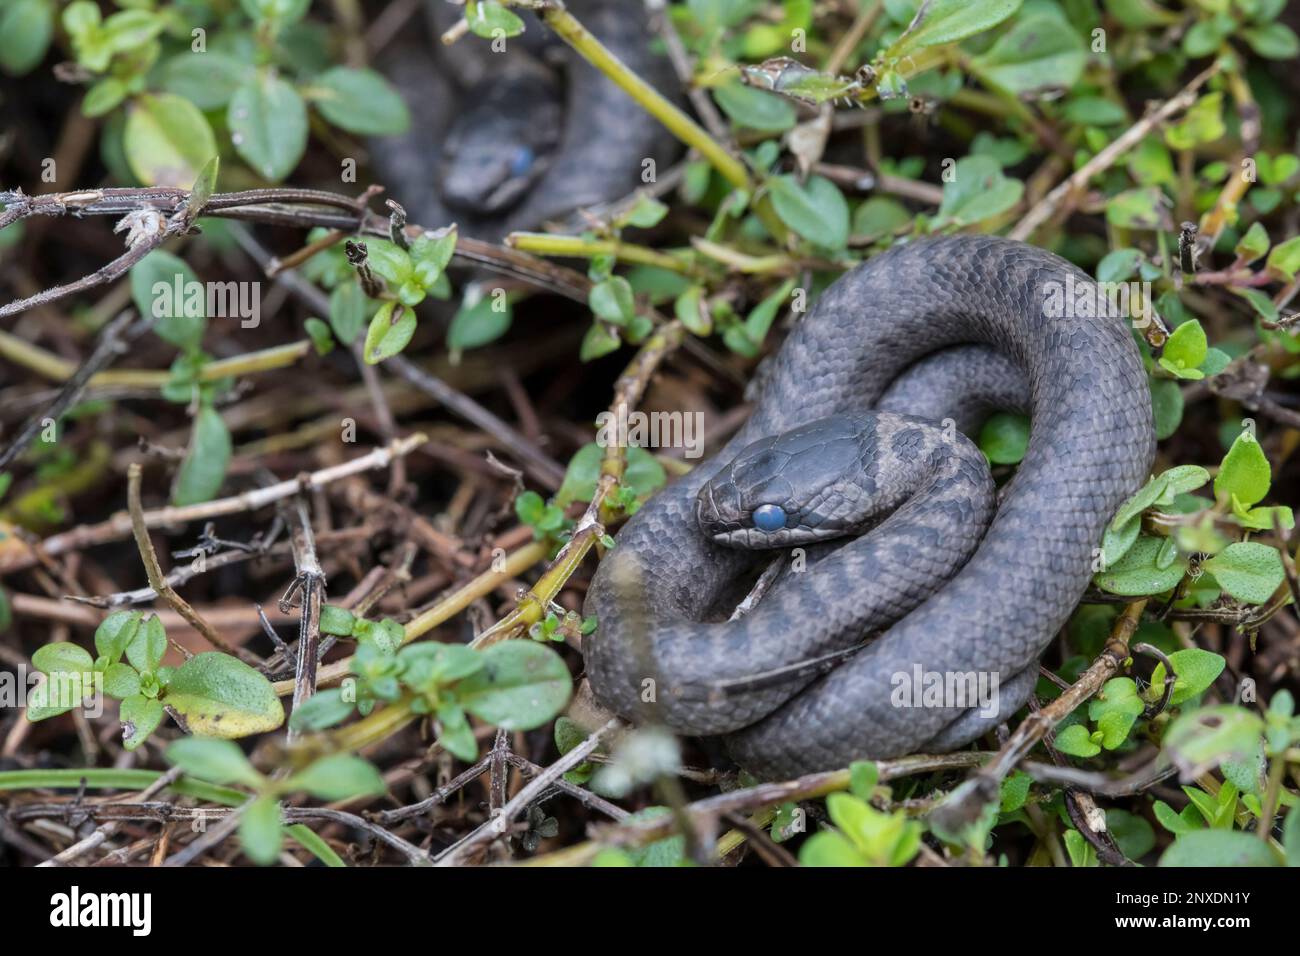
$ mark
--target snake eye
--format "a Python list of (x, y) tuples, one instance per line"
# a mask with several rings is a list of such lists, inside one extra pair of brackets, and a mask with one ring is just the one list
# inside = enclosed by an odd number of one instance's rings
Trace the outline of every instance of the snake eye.
[(760, 506), (753, 511), (752, 518), (754, 526), (758, 529), (765, 532), (774, 532), (785, 527), (787, 514), (779, 505), (771, 504), (766, 504)]
[(535, 158), (533, 150), (526, 146), (518, 146), (513, 153), (510, 169), (511, 177), (518, 178), (527, 175), (533, 165)]

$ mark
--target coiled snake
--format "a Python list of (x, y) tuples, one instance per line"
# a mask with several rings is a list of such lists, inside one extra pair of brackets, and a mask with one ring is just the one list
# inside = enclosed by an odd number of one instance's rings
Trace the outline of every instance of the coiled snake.
[[(1130, 327), (1087, 276), (1051, 252), (988, 236), (959, 236), (898, 245), (836, 280), (785, 340), (749, 421), (719, 454), (656, 495), (630, 519), (592, 581), (585, 609), (599, 619), (583, 650), (596, 699), (622, 715), (692, 735), (724, 734), (738, 763), (762, 776), (778, 777), (966, 743), (1019, 709), (1033, 688), (1038, 657), (1068, 618), (1085, 590), (1105, 522), (1148, 475), (1155, 450), (1150, 393)], [(1029, 450), (994, 508), (992, 483), (980, 452), (958, 433), (999, 405), (1031, 414)], [(895, 695), (896, 688), (919, 673), (970, 674), (998, 675), (994, 711)], [(748, 615), (726, 619), (766, 552), (746, 548), (801, 546), (804, 568), (787, 568)], [(869, 636), (875, 639), (820, 676), (799, 665), (853, 649)], [(1076, 309), (1082, 292), (1092, 296), (1092, 308)]]

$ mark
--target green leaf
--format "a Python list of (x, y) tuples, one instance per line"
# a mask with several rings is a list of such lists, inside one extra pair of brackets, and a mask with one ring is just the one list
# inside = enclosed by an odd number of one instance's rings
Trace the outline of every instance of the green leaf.
[(1155, 835), (1152, 827), (1143, 817), (1117, 808), (1107, 808), (1105, 812), (1107, 830), (1115, 840), (1123, 854), (1130, 859), (1137, 860), (1149, 853), (1155, 846)]
[(326, 71), (312, 81), (312, 90), (317, 93), (314, 104), (321, 114), (334, 125), (353, 133), (372, 136), (400, 134), (406, 132), (410, 124), (410, 115), (400, 95), (383, 76), (369, 69), (358, 69), (339, 66)]
[(627, 280), (620, 276), (613, 276), (593, 285), (588, 295), (588, 305), (596, 316), (609, 323), (621, 326), (626, 325), (635, 315), (635, 305), (633, 292)]
[(304, 329), (307, 333), (318, 355), (324, 356), (330, 353), (335, 346), (334, 336), (328, 324), (314, 317), (309, 317), (304, 322)]
[(1181, 388), (1177, 382), (1166, 379), (1153, 379), (1150, 382), (1155, 433), (1158, 440), (1164, 440), (1172, 436), (1181, 424), (1184, 407), (1184, 403)]
[(1101, 752), (1101, 747), (1093, 740), (1085, 724), (1073, 724), (1056, 734), (1053, 744), (1057, 750), (1068, 755), (1086, 758), (1095, 756)]
[(415, 332), (417, 325), (415, 313), (405, 305), (392, 301), (386, 301), (376, 312), (369, 325), (363, 351), (365, 362), (373, 365), (400, 353), (409, 343)]
[(854, 211), (852, 219), (852, 235), (871, 239), (890, 234), (911, 222), (912, 214), (905, 206), (893, 199), (882, 196), (873, 196), (861, 203)]
[(268, 180), (279, 181), (293, 171), (304, 153), (308, 135), (308, 120), (306, 108), (300, 96), (292, 86), (271, 72), (264, 72), (240, 86), (231, 97), (227, 110), (227, 122), (236, 151), (258, 174)]
[(994, 217), (1012, 208), (1020, 199), (1024, 186), (1020, 181), (1006, 177), (996, 160), (986, 154), (963, 157), (955, 165), (953, 178), (943, 185), (943, 195), (935, 225), (967, 225)]
[(159, 75), (161, 85), (168, 92), (185, 98), (202, 110), (215, 110), (226, 106), (235, 92), (248, 77), (250, 66), (222, 53), (186, 51), (173, 56), (162, 65)]
[(1199, 20), (1188, 30), (1183, 39), (1183, 50), (1189, 57), (1198, 58), (1212, 54), (1222, 43), (1231, 31), (1231, 19), (1228, 17), (1228, 24), (1222, 24), (1220, 16), (1214, 18)]
[(847, 204), (840, 190), (829, 180), (819, 176), (811, 176), (802, 186), (794, 176), (785, 175), (775, 178), (769, 182), (773, 207), (783, 222), (801, 236), (814, 244), (827, 249), (836, 250), (844, 248), (847, 243), (849, 231), (849, 212)]
[(283, 838), (280, 805), (274, 797), (269, 795), (260, 797), (248, 804), (241, 813), (239, 829), (240, 842), (246, 855), (254, 862), (260, 865), (270, 865), (275, 863), (279, 856)]
[(1255, 751), (1265, 723), (1259, 716), (1241, 707), (1225, 706), (1205, 707), (1181, 715), (1170, 724), (1162, 741), (1165, 751), (1182, 772), (1184, 779), (1211, 770), (1226, 759), (1240, 760), (1249, 757)]
[(86, 99), (82, 99), (82, 113), (92, 117), (101, 116), (118, 106), (130, 91), (126, 84), (116, 77), (106, 77), (86, 91)]
[(1064, 832), (1063, 837), (1069, 859), (1072, 867), (1081, 868), (1099, 866), (1095, 848), (1075, 829), (1071, 828)]
[(126, 657), (139, 672), (156, 672), (167, 649), (166, 633), (161, 620), (157, 615), (152, 615), (137, 628), (126, 647)]
[(345, 345), (351, 346), (365, 325), (366, 315), (367, 299), (358, 282), (346, 280), (334, 289), (330, 297), (329, 322), (336, 338)]
[(978, 445), (993, 464), (1006, 465), (1017, 464), (1023, 459), (1026, 452), (1029, 438), (1029, 420), (1026, 416), (1013, 413), (998, 412), (991, 416), (982, 426), (979, 435)]
[[(593, 442), (584, 446), (571, 458), (561, 485), (554, 498), (556, 504), (563, 508), (575, 501), (589, 501), (595, 492), (604, 450), (599, 444)], [(644, 498), (666, 484), (666, 474), (662, 466), (651, 452), (637, 446), (627, 448), (627, 467), (622, 482), (639, 496)]]
[(497, 340), (509, 330), (513, 319), (513, 308), (508, 296), (480, 295), (472, 299), (468, 293), (451, 322), (447, 334), (447, 345), (450, 350), (459, 351), (480, 347)]
[(319, 626), (322, 633), (338, 636), (351, 636), (357, 620), (356, 616), (346, 609), (335, 605), (326, 604), (322, 606), (319, 621)]
[(1165, 344), (1162, 357), (1168, 360), (1180, 368), (1197, 368), (1205, 359), (1208, 345), (1206, 335), (1199, 322), (1193, 319), (1185, 322), (1175, 328)]
[(1282, 842), (1288, 867), (1300, 867), (1300, 807), (1292, 807), (1287, 815), (1283, 830)]
[(781, 308), (786, 302), (795, 286), (795, 278), (790, 278), (761, 301), (746, 317), (743, 324), (745, 341), (755, 347), (750, 357), (755, 357), (761, 344), (766, 337)]
[(135, 750), (149, 737), (162, 721), (165, 711), (161, 701), (136, 694), (124, 699), (120, 708), (120, 719), (123, 730), (123, 740), (125, 749), (129, 751)]
[(1025, 805), (1032, 783), (1032, 779), (1027, 773), (1020, 771), (1014, 771), (1004, 779), (1000, 787), (1000, 811), (1005, 814), (1014, 812)]
[(1131, 248), (1120, 248), (1107, 253), (1099, 262), (1096, 269), (1096, 279), (1100, 282), (1123, 282), (1131, 278), (1136, 272), (1139, 264), (1142, 260), (1142, 254), (1139, 250)]
[(850, 764), (850, 792), (855, 796), (864, 800), (869, 800), (879, 782), (879, 766), (873, 761), (856, 761)]
[(589, 328), (583, 339), (580, 348), (580, 360), (585, 363), (616, 351), (621, 344), (620, 339), (603, 323), (596, 321)]
[(134, 100), (129, 109), (124, 131), (123, 146), (131, 172), (145, 185), (171, 186), (188, 189), (206, 164), (218, 153), (215, 137), (205, 117), (193, 103), (177, 95), (163, 93), (141, 95)]
[(1300, 236), (1296, 236), (1274, 246), (1268, 257), (1266, 264), (1268, 271), (1274, 276), (1286, 282), (1292, 281), (1300, 270)]
[(0, 9), (0, 69), (11, 75), (22, 75), (34, 68), (44, 59), (53, 34), (54, 18), (54, 4), (47, 0), (14, 0)]
[(824, 829), (810, 836), (799, 849), (799, 861), (801, 865), (811, 867), (863, 867), (871, 865), (851, 842), (842, 834), (834, 830)]
[(1257, 542), (1237, 542), (1227, 546), (1223, 551), (1204, 562), (1205, 569), (1211, 572), (1222, 589), (1238, 600), (1248, 604), (1260, 605), (1266, 603), (1286, 577), (1279, 552), (1273, 547)]
[(115, 663), (122, 657), (130, 643), (134, 640), (138, 628), (143, 618), (143, 611), (118, 611), (110, 614), (97, 627), (94, 637), (96, 652), (110, 664)]
[(464, 762), (471, 763), (477, 760), (479, 748), (476, 737), (463, 709), (458, 706), (446, 706), (438, 711), (440, 731), (437, 742), (451, 754)]
[(1117, 677), (1107, 681), (1099, 695), (1088, 704), (1088, 715), (1102, 733), (1102, 747), (1112, 751), (1124, 743), (1137, 717), (1145, 711), (1145, 703), (1138, 695), (1136, 683), (1129, 677)]
[(42, 646), (32, 656), (32, 662), (38, 671), (48, 675), (61, 673), (78, 674), (92, 672), (94, 665), (94, 660), (86, 650), (78, 645), (66, 642), (57, 642)]
[(304, 16), (310, 6), (310, 0), (240, 0), (240, 5), (248, 16), (256, 22), (266, 24), (276, 29), (296, 22)]
[(176, 669), (167, 688), (165, 702), (183, 716), (191, 733), (231, 738), (272, 730), (280, 726), (284, 719), (283, 708), (270, 683), (258, 672), (248, 665), (229, 655), (206, 651), (186, 661)]
[(1094, 579), (1097, 586), (1112, 593), (1133, 596), (1149, 595), (1162, 593), (1175, 587), (1181, 579), (1186, 569), (1186, 559), (1178, 559), (1162, 566), (1159, 557), (1167, 539), (1145, 536), (1138, 539), (1117, 562), (1096, 575)]
[(483, 668), (457, 684), (457, 698), (464, 708), (485, 721), (508, 730), (526, 730), (539, 726), (555, 717), (569, 700), (572, 680), (563, 659), (549, 647), (530, 640), (511, 640), (492, 645), (482, 652)]
[(639, 228), (651, 228), (663, 220), (669, 211), (669, 207), (658, 200), (646, 194), (642, 194), (637, 197), (635, 206), (619, 219), (623, 224)]
[[(1080, 35), (1065, 24), (1060, 13), (1025, 15), (999, 38), (988, 52), (971, 60), (971, 67), (978, 76), (1017, 95), (1050, 86), (1071, 87), (1077, 82), (1086, 61), (1086, 52)], [(1121, 108), (1118, 122), (1125, 116)]]
[(289, 725), (294, 730), (318, 731), (336, 725), (348, 717), (355, 709), (355, 703), (345, 699), (342, 688), (331, 688), (319, 691), (304, 701), (295, 709), (290, 718)]
[[(1168, 655), (1176, 675), (1175, 686), (1170, 699), (1171, 706), (1179, 706), (1196, 697), (1209, 687), (1225, 668), (1226, 660), (1218, 654), (1197, 648), (1178, 650)], [(1166, 677), (1166, 669), (1162, 661), (1154, 668), (1147, 696), (1149, 700), (1158, 701), (1163, 694)]]
[(797, 115), (794, 105), (779, 95), (750, 87), (736, 80), (714, 87), (712, 91), (714, 99), (723, 112), (738, 125), (761, 132), (778, 133), (791, 129), (797, 121)]
[(367, 261), (373, 272), (391, 286), (399, 286), (410, 278), (414, 270), (410, 253), (389, 240), (368, 237), (365, 242)]
[(485, 659), (478, 650), (462, 645), (429, 641), (417, 643), (404, 648), (397, 655), (402, 668), (403, 682), (417, 690), (427, 692), (465, 678), (481, 670), (485, 665)]
[(1163, 827), (1176, 835), (1181, 835), (1203, 828), (1203, 822), (1192, 806), (1188, 806), (1182, 814), (1177, 813), (1164, 801), (1156, 800), (1153, 805), (1153, 813)]
[(679, 294), (674, 303), (674, 314), (692, 334), (703, 337), (712, 333), (712, 319), (703, 303), (704, 289), (700, 286), (692, 286)]
[(518, 36), (525, 31), (525, 25), (522, 19), (499, 3), (488, 0), (471, 0), (467, 4), (466, 20), (471, 31), (477, 36), (489, 39)]
[(902, 57), (924, 48), (958, 41), (991, 28), (1007, 19), (1020, 9), (1021, 0), (933, 0), (925, 6), (919, 23), (914, 21), (884, 54), (887, 59)]
[(1229, 291), (1244, 298), (1261, 317), (1269, 321), (1276, 321), (1279, 316), (1279, 309), (1268, 294), (1258, 288), (1249, 288), (1231, 287)]
[[(157, 319), (152, 329), (159, 337), (185, 351), (192, 352), (200, 347), (206, 325), (204, 288), (189, 265), (175, 255), (156, 248), (130, 269), (130, 284), (133, 300), (141, 316), (151, 316)], [(200, 290), (198, 295), (191, 295), (194, 289)]]
[(1216, 141), (1222, 138), (1226, 132), (1222, 117), (1223, 93), (1215, 91), (1200, 98), (1184, 115), (1182, 120), (1165, 128), (1165, 141), (1173, 148), (1179, 150), (1193, 149), (1199, 145)]
[(1125, 191), (1109, 199), (1106, 205), (1106, 218), (1111, 225), (1121, 228), (1144, 230), (1154, 230), (1162, 228), (1168, 221), (1168, 213), (1165, 207), (1166, 200), (1164, 194), (1158, 187), (1149, 186)]
[(1292, 29), (1285, 24), (1276, 22), (1262, 26), (1244, 29), (1242, 34), (1255, 52), (1266, 59), (1282, 60), (1295, 59), (1300, 53), (1300, 40)]
[(1138, 538), (1141, 528), (1141, 517), (1135, 516), (1117, 529), (1112, 524), (1108, 525), (1103, 535), (1102, 548), (1103, 567), (1107, 568), (1111, 567), (1124, 557)]
[(295, 824), (284, 827), (284, 832), (310, 852), (327, 867), (336, 868), (345, 868), (347, 864), (343, 860), (320, 836), (303, 824)]
[(1270, 245), (1270, 240), (1267, 232), (1261, 223), (1255, 221), (1235, 246), (1235, 255), (1247, 263), (1254, 262), (1268, 252)]
[(260, 788), (266, 780), (251, 764), (237, 745), (230, 741), (201, 737), (184, 737), (170, 743), (163, 756), (171, 765), (179, 767), (186, 774), (208, 782), (221, 785), (238, 784), (254, 789)]
[(231, 437), (220, 414), (210, 404), (202, 404), (195, 416), (190, 445), (177, 475), (172, 498), (174, 505), (183, 506), (209, 501), (217, 495), (225, 476), (232, 453)]
[(130, 665), (121, 662), (110, 665), (104, 672), (104, 691), (110, 696), (120, 700), (125, 700), (139, 694), (141, 683), (139, 673)]
[(1267, 844), (1261, 841), (1253, 834), (1228, 830), (1198, 830), (1181, 835), (1162, 855), (1159, 862), (1160, 867), (1273, 867), (1279, 865), (1279, 861)]
[(317, 760), (304, 770), (292, 775), (284, 784), (288, 790), (303, 790), (322, 800), (335, 801), (365, 796), (378, 796), (386, 793), (387, 787), (378, 771), (366, 760), (348, 753), (336, 753)]
[(1221, 464), (1213, 486), (1217, 499), (1230, 501), (1234, 499), (1245, 507), (1251, 506), (1263, 499), (1268, 492), (1271, 482), (1271, 473), (1268, 461), (1253, 434), (1246, 430), (1238, 435)]

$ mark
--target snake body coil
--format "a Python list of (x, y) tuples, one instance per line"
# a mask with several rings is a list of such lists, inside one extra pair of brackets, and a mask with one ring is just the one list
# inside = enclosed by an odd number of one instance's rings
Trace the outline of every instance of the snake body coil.
[[(1021, 243), (985, 236), (961, 236), (899, 245), (835, 281), (784, 343), (749, 422), (721, 453), (652, 498), (627, 524), (593, 579), (586, 607), (600, 622), (584, 646), (590, 682), (599, 702), (632, 719), (657, 722), (685, 734), (725, 734), (739, 764), (765, 777), (783, 776), (966, 743), (1019, 708), (1033, 687), (1038, 657), (1070, 615), (1087, 585), (1104, 523), (1149, 474), (1155, 446), (1146, 374), (1128, 326), (1085, 274), (1057, 256)], [(760, 516), (746, 507), (785, 494), (761, 515), (821, 527), (848, 499), (869, 498), (870, 511), (899, 509), (861, 537), (808, 545), (803, 573), (785, 572), (748, 615), (727, 621), (757, 556), (733, 546), (757, 535)], [(989, 480), (969, 443), (905, 413), (970, 429), (990, 408), (1019, 406), (1032, 415), (1029, 448), (986, 531)], [(898, 704), (898, 681), (919, 673), (998, 675), (996, 713), (954, 705)], [(884, 633), (823, 676), (808, 676), (797, 663), (853, 646), (880, 629)], [(800, 504), (819, 464), (846, 472), (815, 505)], [(810, 451), (795, 475), (783, 456)]]

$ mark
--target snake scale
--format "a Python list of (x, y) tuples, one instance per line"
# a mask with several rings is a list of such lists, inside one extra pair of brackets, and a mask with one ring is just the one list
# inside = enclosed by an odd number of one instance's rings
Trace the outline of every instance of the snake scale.
[[(1071, 614), (1087, 585), (1104, 524), (1149, 474), (1155, 445), (1148, 382), (1129, 326), (1103, 296), (1093, 298), (1100, 317), (1072, 317), (1053, 289), (1098, 290), (1087, 275), (1048, 251), (996, 237), (965, 235), (899, 244), (840, 277), (787, 336), (746, 425), (718, 454), (654, 496), (626, 523), (593, 579), (585, 606), (599, 626), (583, 643), (588, 676), (598, 702), (627, 717), (692, 735), (722, 735), (738, 764), (769, 779), (844, 766), (853, 760), (959, 747), (1011, 715), (1034, 688), (1037, 659)], [(995, 407), (1024, 410), (1032, 417), (1027, 454), (996, 500), (982, 455), (961, 434)], [(891, 691), (917, 669), (940, 674), (987, 673), (1000, 680), (995, 713), (951, 704), (899, 706)], [(747, 615), (727, 620), (760, 565), (791, 545), (799, 545), (806, 566), (796, 572), (792, 561)], [(807, 672), (799, 663), (828, 657), (840, 662), (826, 673)]]

